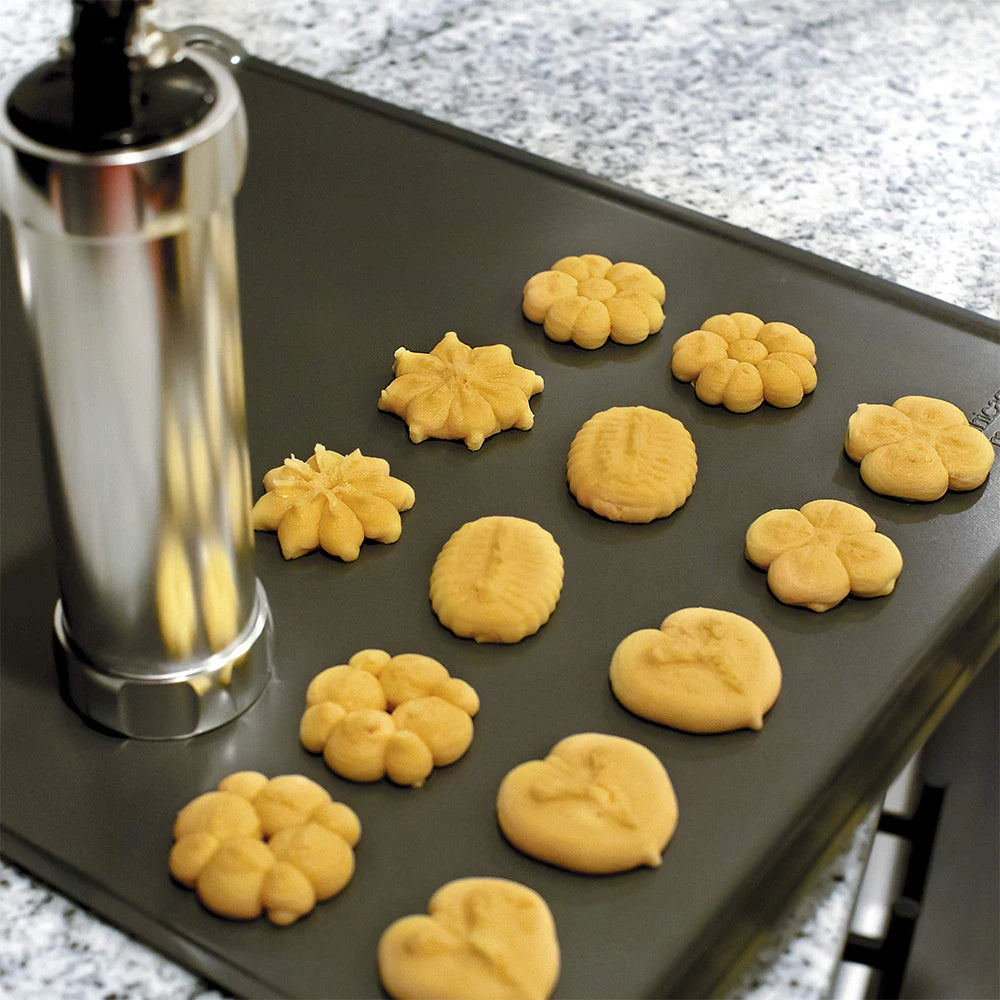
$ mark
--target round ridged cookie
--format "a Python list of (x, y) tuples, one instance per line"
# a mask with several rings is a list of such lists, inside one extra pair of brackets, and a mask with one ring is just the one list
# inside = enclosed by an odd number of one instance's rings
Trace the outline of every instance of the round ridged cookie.
[(625, 637), (614, 652), (609, 673), (614, 694), (625, 708), (637, 715), (663, 725), (695, 733), (719, 733), (741, 728), (762, 729), (764, 716), (773, 705), (780, 691), (782, 676), (779, 662), (765, 633), (750, 620), (727, 611), (700, 607), (680, 609), (667, 617), (657, 629), (641, 629)]
[(465, 524), (450, 537), (437, 556), (430, 578), (430, 597), (433, 610), (442, 624), (457, 635), (481, 642), (514, 643), (534, 633), (547, 622), (558, 602), (563, 582), (563, 561), (559, 547), (551, 534), (535, 522), (511, 516), (488, 516)]
[(697, 453), (690, 434), (681, 422), (661, 411), (641, 406), (622, 406), (599, 412), (586, 421), (577, 433), (570, 447), (567, 464), (567, 476), (570, 490), (581, 505), (611, 520), (633, 523), (645, 523), (668, 516), (685, 503), (693, 488), (697, 473)]

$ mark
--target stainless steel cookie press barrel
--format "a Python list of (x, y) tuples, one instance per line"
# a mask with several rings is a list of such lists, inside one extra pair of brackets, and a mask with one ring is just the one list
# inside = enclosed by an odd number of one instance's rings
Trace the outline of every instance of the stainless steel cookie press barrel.
[(56, 60), (0, 87), (0, 205), (10, 220), (22, 293), (37, 361), (42, 444), (61, 595), (55, 610), (55, 634), (70, 697), (83, 715), (120, 734), (154, 739), (191, 736), (228, 722), (256, 700), (270, 675), (270, 617), (266, 596), (253, 571), (253, 540), (232, 201), (243, 177), (246, 153), (246, 121), (239, 90), (226, 68), (210, 56), (179, 47), (174, 39), (141, 22), (141, 0), (73, 0), (73, 27)]

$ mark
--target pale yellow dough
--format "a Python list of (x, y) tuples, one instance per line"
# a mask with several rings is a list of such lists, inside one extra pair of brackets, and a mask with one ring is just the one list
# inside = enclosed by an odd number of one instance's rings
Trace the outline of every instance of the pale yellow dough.
[(396, 377), (380, 394), (378, 408), (399, 415), (407, 423), (411, 440), (415, 443), (431, 438), (463, 440), (470, 450), (478, 450), (486, 438), (512, 427), (524, 430), (531, 429), (534, 418), (529, 404), (530, 397), (544, 389), (544, 380), (533, 371), (515, 364), (509, 347), (500, 344), (473, 348), (461, 342), (454, 332), (450, 332), (428, 353), (419, 353), (400, 348), (396, 351), (393, 369)]
[(546, 1000), (553, 991), (560, 972), (560, 951), (552, 914), (542, 897), (524, 885), (501, 878), (465, 878), (447, 883), (433, 895), (428, 905), (428, 915), (410, 915), (393, 922), (382, 935), (378, 947), (378, 970), (386, 992), (399, 1000)]
[(775, 322), (767, 323), (750, 313), (717, 314), (704, 321), (700, 329), (686, 334), (674, 343), (671, 371), (679, 381), (693, 383), (698, 399), (710, 405), (721, 405), (734, 412), (750, 412), (766, 401), (774, 407), (789, 408), (798, 405), (806, 394), (813, 392), (817, 383), (815, 367), (817, 358), (813, 341), (790, 324)]
[(613, 264), (607, 257), (593, 254), (560, 258), (550, 269), (534, 275), (524, 286), (522, 304), (524, 315), (532, 322), (542, 324), (547, 338), (559, 342), (571, 342), (585, 349), (598, 349), (610, 339), (620, 344), (638, 344), (662, 328), (664, 317), (662, 307), (665, 297), (664, 283), (643, 265), (626, 262)]
[(767, 572), (767, 580), (772, 593), (783, 603), (806, 607), (817, 612), (829, 610), (851, 594), (865, 598), (885, 596), (892, 592), (903, 564), (899, 550), (889, 538), (877, 532), (874, 520), (860, 508), (841, 501), (825, 499), (809, 502), (800, 509), (776, 509), (761, 515), (750, 526), (746, 534), (745, 553), (748, 560)]
[(693, 488), (697, 473), (697, 455), (692, 437), (681, 422), (661, 411), (641, 406), (626, 406), (601, 411), (586, 421), (574, 437), (567, 460), (567, 476), (570, 490), (581, 505), (610, 520), (641, 523), (668, 516), (685, 503)]
[(593, 874), (617, 872), (641, 866), (659, 867), (662, 854), (676, 827), (678, 815), (676, 798), (669, 778), (658, 758), (643, 745), (620, 737), (584, 732), (559, 741), (544, 760), (531, 760), (511, 770), (502, 781), (497, 798), (498, 822), (506, 838), (519, 850), (539, 860), (574, 871)]
[(481, 642), (514, 643), (536, 632), (548, 621), (558, 602), (563, 582), (563, 559), (558, 545), (550, 533), (534, 522), (510, 516), (488, 516), (465, 524), (452, 535), (438, 554), (430, 577), (430, 597), (433, 609), (442, 624), (457, 635)]
[(441, 663), (425, 655), (409, 653), (392, 656), (384, 650), (368, 649), (355, 654), (347, 664), (330, 667), (313, 678), (306, 693), (307, 708), (300, 722), (300, 741), (309, 752), (322, 753), (329, 768), (342, 777), (361, 782), (376, 781), (387, 775), (396, 784), (421, 787), (435, 766), (447, 766), (465, 754), (473, 737), (473, 719), (480, 707), (478, 695), (468, 683), (452, 677)]
[(311, 911), (316, 903), (338, 894), (350, 881), (355, 866), (353, 849), (360, 839), (361, 829), (357, 816), (348, 806), (334, 801), (323, 788), (301, 775), (283, 775), (269, 780), (259, 772), (239, 772), (224, 778), (215, 791), (203, 794), (186, 805), (177, 816), (173, 832), (175, 842), (169, 856), (169, 871), (178, 882), (196, 891), (203, 905), (216, 914), (234, 919), (253, 919), (266, 910), (270, 921), (285, 927)]
[(625, 637), (614, 652), (610, 668), (610, 680), (615, 697), (632, 713), (660, 724), (695, 733), (717, 733), (743, 728), (762, 729), (763, 719), (779, 695), (782, 677), (780, 665), (769, 640), (760, 628), (746, 618), (727, 611), (698, 607), (681, 609), (668, 616), (657, 629), (642, 629)]
[(401, 535), (400, 511), (410, 510), (414, 502), (414, 492), (408, 484), (389, 475), (389, 464), (383, 459), (365, 456), (358, 450), (342, 456), (317, 443), (313, 456), (304, 462), (292, 456), (264, 476), (265, 493), (252, 508), (252, 522), (255, 530), (276, 531), (285, 559), (293, 559), (319, 548), (348, 562), (357, 559), (363, 542), (366, 538), (385, 543), (395, 542)]
[(861, 477), (868, 487), (878, 493), (907, 500), (932, 501), (939, 499), (949, 490), (964, 491), (975, 489), (985, 481), (995, 460), (993, 446), (981, 431), (971, 426), (959, 408), (943, 400), (922, 396), (905, 396), (891, 404), (860, 404), (849, 420), (845, 440), (845, 450), (849, 458), (860, 465)]

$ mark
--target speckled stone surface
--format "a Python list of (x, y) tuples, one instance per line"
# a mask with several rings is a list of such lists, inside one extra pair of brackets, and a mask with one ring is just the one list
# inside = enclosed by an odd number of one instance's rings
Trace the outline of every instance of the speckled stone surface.
[[(257, 55), (715, 216), (990, 316), (1000, 313), (1000, 81), (994, 58), (1000, 47), (1000, 6), (992, 0), (777, 0), (678, 0), (672, 3), (582, 0), (568, 7), (541, 0), (416, 0), (404, 5), (381, 0), (159, 0), (156, 19), (165, 26), (206, 23), (233, 34)], [(218, 992), (5, 863), (0, 868), (0, 994), (13, 997), (215, 999)], [(787, 917), (732, 994), (755, 1000), (817, 1000), (828, 991), (872, 834), (872, 816)], [(6, 0), (0, 8), (0, 75), (48, 57), (54, 39), (67, 30), (67, 0)]]

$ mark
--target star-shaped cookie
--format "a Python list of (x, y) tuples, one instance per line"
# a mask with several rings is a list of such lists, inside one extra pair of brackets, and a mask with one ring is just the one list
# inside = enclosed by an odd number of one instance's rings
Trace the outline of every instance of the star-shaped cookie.
[(455, 332), (449, 332), (429, 353), (419, 353), (400, 348), (396, 351), (393, 369), (396, 377), (380, 394), (378, 409), (399, 415), (408, 425), (411, 441), (418, 444), (428, 438), (463, 440), (470, 450), (479, 450), (486, 438), (512, 427), (524, 430), (532, 428), (534, 418), (528, 399), (545, 388), (543, 379), (533, 371), (514, 364), (510, 347), (500, 344), (473, 348), (461, 342)]

